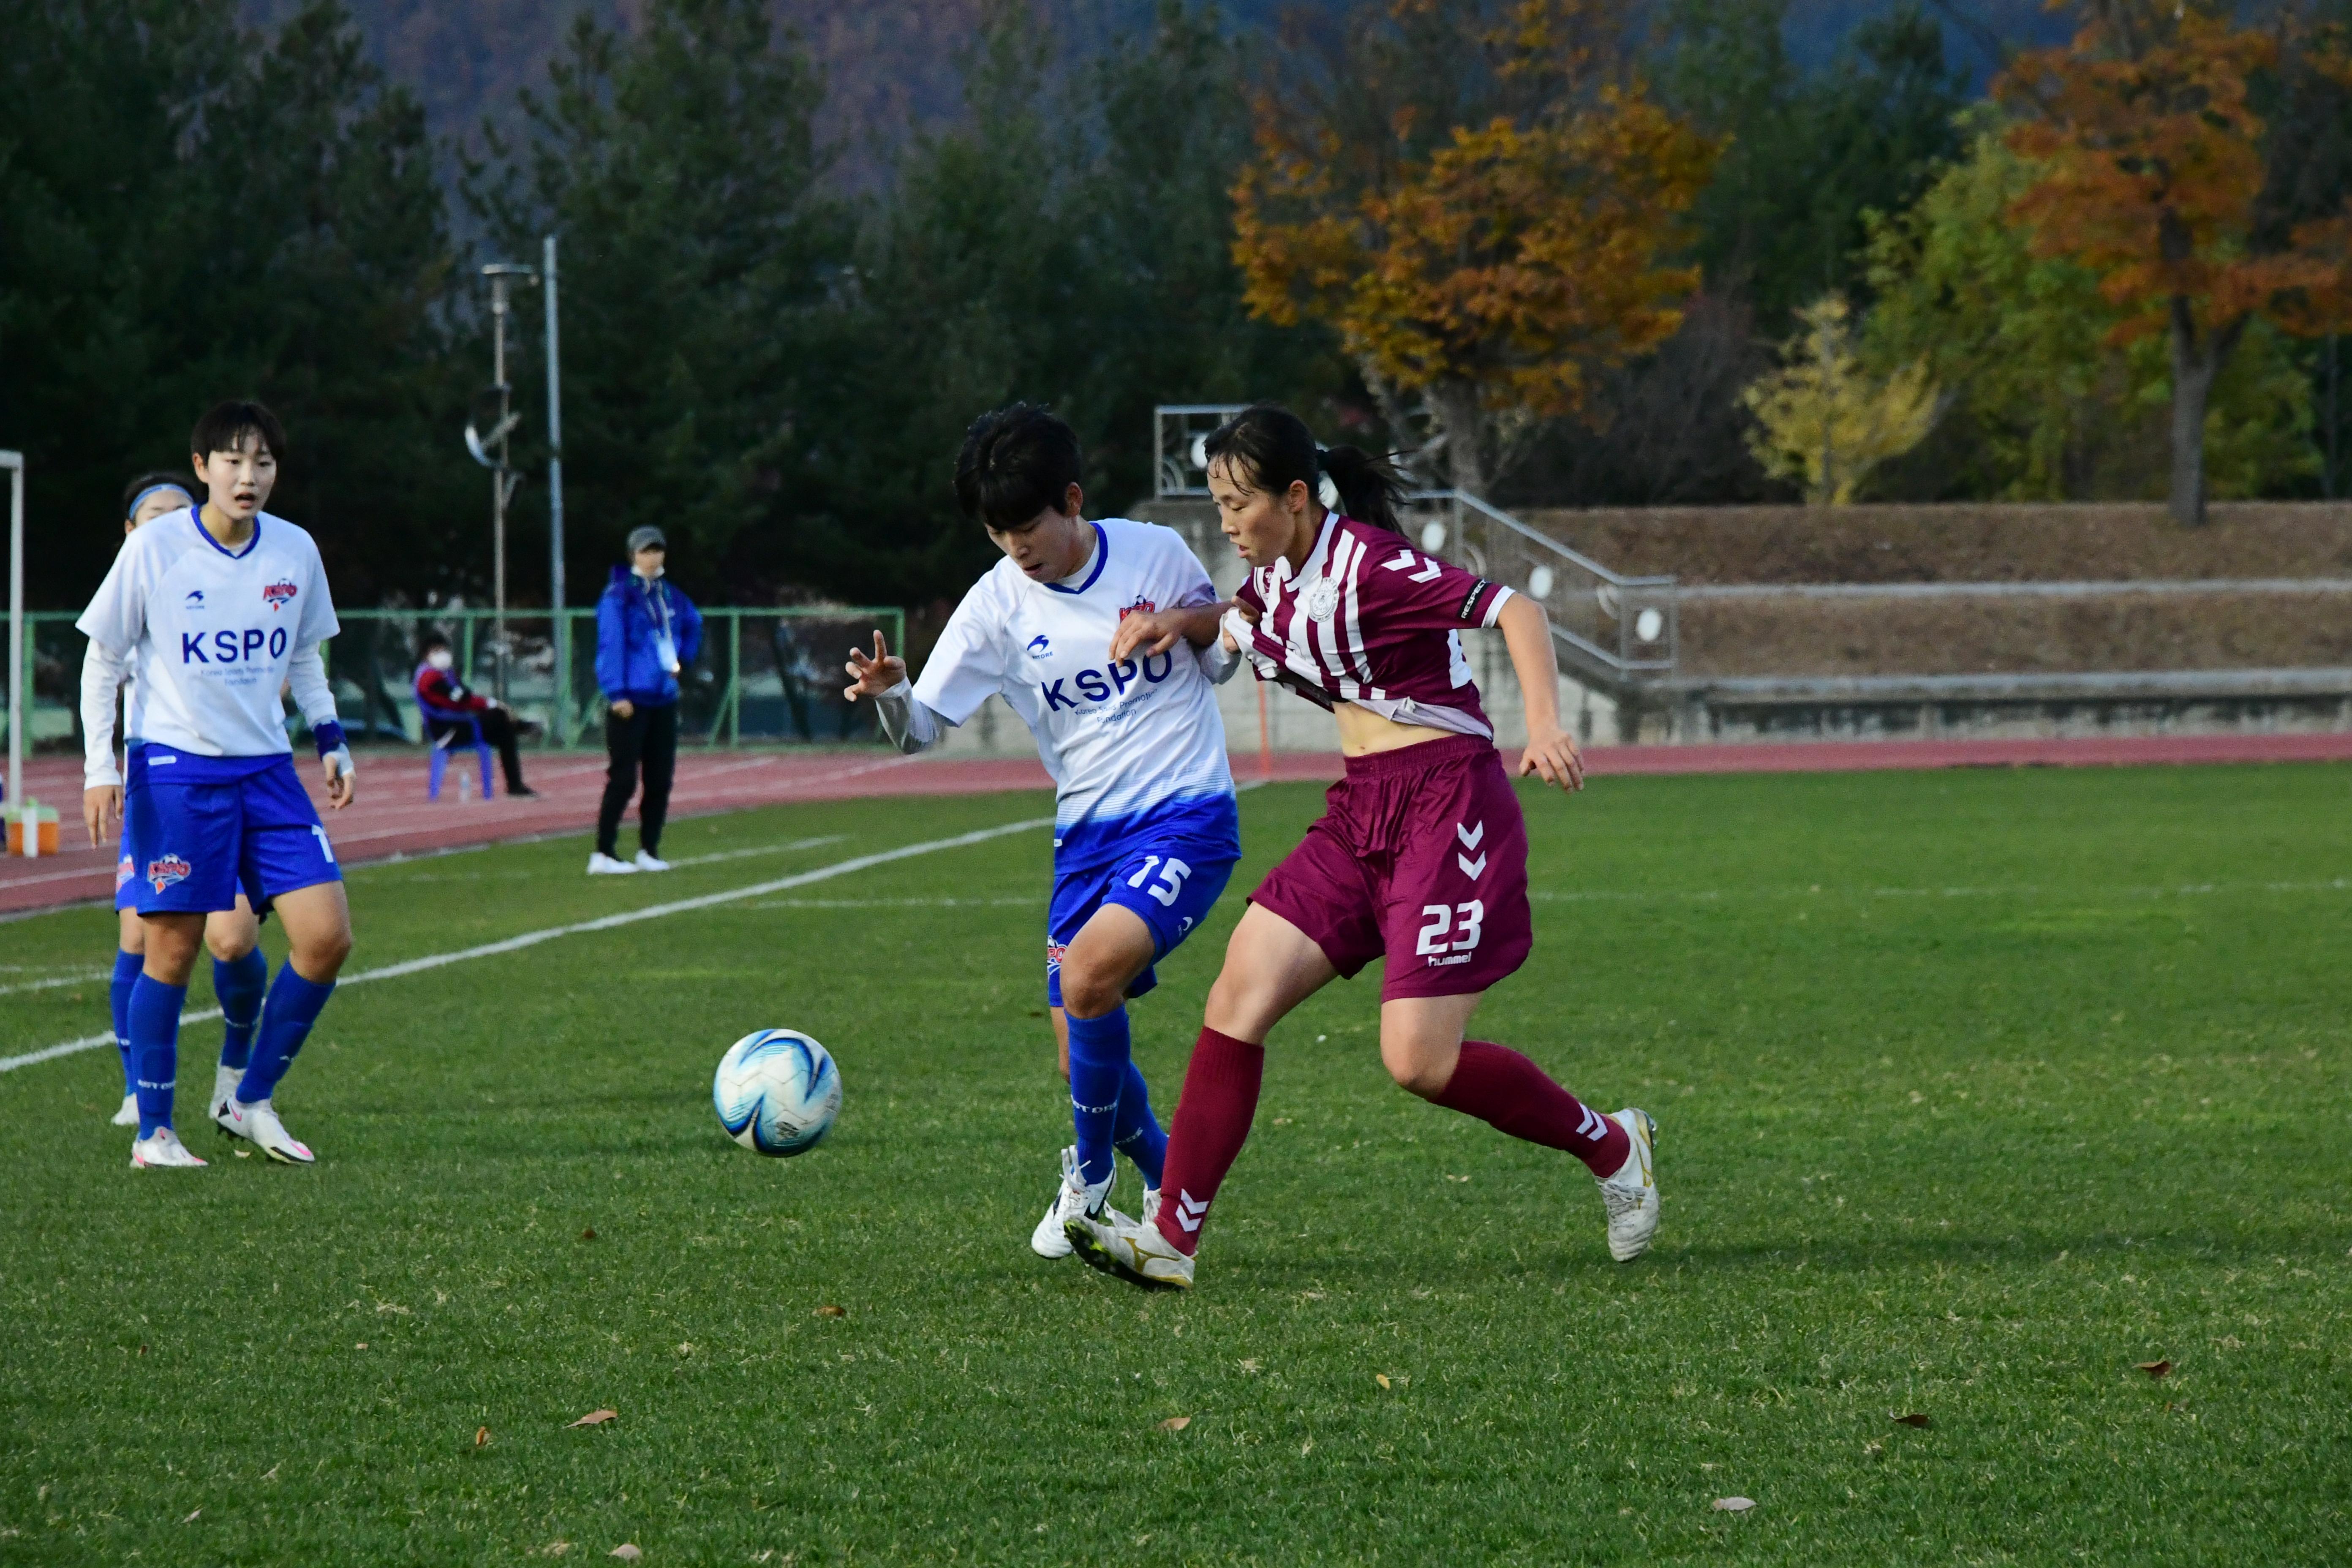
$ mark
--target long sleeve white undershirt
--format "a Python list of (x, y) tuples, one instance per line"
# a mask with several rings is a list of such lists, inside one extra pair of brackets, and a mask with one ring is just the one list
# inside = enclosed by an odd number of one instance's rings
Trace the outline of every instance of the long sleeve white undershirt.
[(117, 699), (127, 674), (127, 657), (110, 650), (93, 639), (87, 644), (81, 684), (80, 706), (85, 739), (85, 789), (121, 785), (122, 780), (116, 760)]
[(937, 743), (952, 723), (914, 696), (911, 679), (903, 679), (895, 686), (875, 699), (877, 719), (884, 736), (902, 753), (914, 755)]

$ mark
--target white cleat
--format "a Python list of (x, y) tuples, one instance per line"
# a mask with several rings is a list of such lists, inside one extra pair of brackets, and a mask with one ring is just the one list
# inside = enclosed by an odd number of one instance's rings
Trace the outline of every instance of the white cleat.
[(184, 1168), (201, 1168), (209, 1163), (187, 1149), (179, 1140), (171, 1127), (159, 1127), (151, 1137), (134, 1140), (130, 1163), (132, 1169)]
[[(1099, 1216), (1081, 1215), (1066, 1223), (1066, 1234), (1074, 1250), (1087, 1266), (1148, 1289), (1190, 1289), (1193, 1282), (1195, 1260), (1177, 1250), (1161, 1233), (1153, 1219), (1136, 1220), (1107, 1206)], [(1147, 1193), (1147, 1209), (1156, 1216), (1156, 1192)]]
[(1033, 1232), (1030, 1244), (1034, 1252), (1042, 1258), (1055, 1259), (1069, 1257), (1073, 1250), (1065, 1230), (1071, 1217), (1103, 1212), (1103, 1205), (1116, 1179), (1116, 1171), (1097, 1186), (1086, 1184), (1079, 1168), (1076, 1146), (1069, 1146), (1061, 1152), (1062, 1180), (1048, 1208)]
[(659, 858), (648, 851), (641, 848), (630, 864), (636, 869), (648, 872), (664, 872), (673, 868), (669, 863)]
[(126, 1093), (120, 1107), (110, 1119), (110, 1125), (121, 1127), (128, 1126), (134, 1127), (138, 1125), (139, 1114), (135, 1093)]
[(217, 1122), (230, 1135), (249, 1140), (274, 1162), (308, 1165), (315, 1162), (313, 1152), (288, 1133), (268, 1100), (248, 1104), (232, 1097)]
[(1624, 1164), (1612, 1176), (1597, 1179), (1607, 1214), (1609, 1249), (1613, 1259), (1621, 1263), (1633, 1261), (1646, 1252), (1660, 1223), (1660, 1196), (1654, 1174), (1655, 1123), (1647, 1112), (1634, 1107), (1615, 1111), (1611, 1118), (1627, 1131), (1631, 1146)]
[(207, 1114), (226, 1131), (230, 1131), (223, 1120), (244, 1075), (244, 1069), (216, 1065), (215, 1085), (207, 1101)]
[(623, 861), (601, 852), (592, 852), (587, 866), (587, 874), (593, 875), (635, 874), (639, 868), (633, 863)]

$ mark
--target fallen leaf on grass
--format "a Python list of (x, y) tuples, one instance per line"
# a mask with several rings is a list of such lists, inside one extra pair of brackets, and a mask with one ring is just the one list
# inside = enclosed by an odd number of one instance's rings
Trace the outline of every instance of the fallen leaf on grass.
[(478, 1449), (487, 1446), (490, 1440), (490, 1431), (487, 1426), (480, 1426), (475, 1435), (474, 1447)]
[(1391, 1378), (1386, 1373), (1375, 1373), (1375, 1380), (1379, 1387), (1385, 1390), (1389, 1389), (1392, 1386)]
[(846, 1309), (835, 1304), (825, 1304), (815, 1309), (813, 1315), (828, 1318), (846, 1318)]
[(2159, 1380), (2167, 1376), (2173, 1369), (2173, 1364), (2168, 1358), (2152, 1362), (2135, 1363), (2136, 1369), (2147, 1373), (2150, 1378)]
[(568, 1541), (557, 1540), (550, 1542), (541, 1551), (543, 1554), (551, 1557), (560, 1557), (569, 1551), (571, 1544)]
[(597, 1239), (597, 1233), (593, 1226), (583, 1229), (579, 1239), (583, 1241), (593, 1241)]
[(261, 1481), (268, 1481), (276, 1479), (280, 1466), (274, 1464), (270, 1469), (258, 1478)]
[(1716, 1499), (1711, 1507), (1716, 1510), (1736, 1513), (1748, 1511), (1757, 1506), (1754, 1500), (1746, 1497), (1734, 1496)]
[(1244, 1373), (1258, 1373), (1261, 1369), (1261, 1363), (1256, 1358), (1240, 1360), (1239, 1367)]
[(1896, 1424), (1925, 1429), (1932, 1426), (1932, 1419), (1926, 1413), (1915, 1413), (1891, 1414), (1890, 1419)]
[(364, 1351), (370, 1348), (367, 1342), (360, 1342), (355, 1343), (355, 1349), (361, 1351)]
[(1459, 1175), (1447, 1173), (1445, 1179), (1450, 1182), (1459, 1184), (1467, 1183), (1471, 1180), (1471, 1176), (1467, 1174)]
[(179, 1522), (184, 1525), (193, 1522), (201, 1515), (202, 1510), (199, 1508), (192, 1511), (182, 1519)]
[(614, 1549), (608, 1555), (624, 1561), (634, 1562), (639, 1560), (643, 1554), (640, 1549), (633, 1543), (625, 1542)]
[(247, 1159), (251, 1157), (251, 1152), (247, 1150), (236, 1150), (233, 1152), (236, 1157), (241, 1159)]
[(1170, 1417), (1158, 1424), (1160, 1429), (1175, 1432), (1184, 1430), (1191, 1423), (1192, 1419), (1191, 1415), (1179, 1415)]
[(137, 1355), (142, 1357), (148, 1354), (149, 1347), (142, 1343), (137, 1347)]
[(597, 1426), (615, 1419), (618, 1412), (609, 1408), (601, 1408), (589, 1413), (572, 1423), (567, 1424), (567, 1428)]

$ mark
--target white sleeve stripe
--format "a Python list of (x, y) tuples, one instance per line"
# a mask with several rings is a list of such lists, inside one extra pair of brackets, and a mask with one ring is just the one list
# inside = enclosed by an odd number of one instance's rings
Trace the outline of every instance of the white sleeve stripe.
[(1507, 585), (1497, 585), (1496, 591), (1482, 620), (1482, 627), (1493, 629), (1498, 623), (1500, 612), (1506, 602), (1514, 595), (1515, 591)]

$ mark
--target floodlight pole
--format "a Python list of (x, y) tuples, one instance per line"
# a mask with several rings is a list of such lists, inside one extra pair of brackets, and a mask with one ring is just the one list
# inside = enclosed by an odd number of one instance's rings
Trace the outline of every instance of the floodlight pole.
[[(495, 263), (483, 266), (480, 273), (490, 281), (494, 334), (494, 391), (498, 399), (498, 419), (486, 443), (468, 425), (468, 445), (477, 459), (493, 469), (494, 576), (494, 689), (500, 702), (508, 700), (510, 655), (506, 621), (506, 513), (518, 479), (509, 463), (510, 435), (517, 417), (511, 410), (511, 388), (506, 370), (506, 331), (512, 286), (537, 280), (534, 269), (519, 264)], [(488, 444), (495, 444), (495, 456), (484, 449)]]
[(553, 688), (553, 738), (558, 745), (569, 744), (571, 654), (566, 606), (565, 551), (561, 430), (557, 251), (557, 237), (551, 234), (544, 238), (541, 276), (544, 289), (546, 398), (550, 455), (548, 463), (551, 539), (551, 613), (555, 664)]
[(5, 784), (7, 808), (22, 816), (27, 848), (37, 850), (38, 827), (25, 808), (22, 786), (24, 732), (24, 645), (26, 638), (26, 614), (24, 601), (24, 457), (20, 451), (0, 450), (0, 466), (10, 470), (10, 523), (8, 573), (8, 642), (7, 665), (8, 733)]

